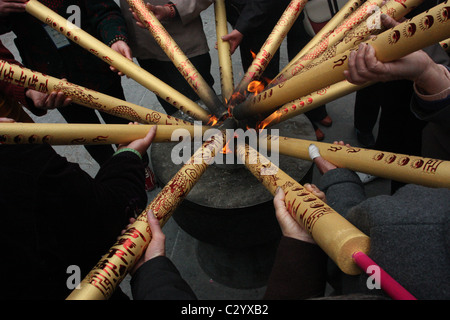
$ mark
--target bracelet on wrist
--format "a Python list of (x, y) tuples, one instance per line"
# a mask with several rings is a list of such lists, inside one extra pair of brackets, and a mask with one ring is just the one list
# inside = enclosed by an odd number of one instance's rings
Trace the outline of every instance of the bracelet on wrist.
[(171, 3), (167, 3), (169, 4), (165, 4), (164, 7), (167, 7), (169, 10), (169, 17), (167, 18), (172, 19), (175, 17), (177, 13), (175, 8), (175, 4)]
[(136, 150), (132, 148), (122, 148), (118, 150), (114, 153), (113, 157), (114, 156), (123, 152), (128, 152), (126, 151), (132, 152), (139, 156), (139, 157), (142, 161), (142, 155)]

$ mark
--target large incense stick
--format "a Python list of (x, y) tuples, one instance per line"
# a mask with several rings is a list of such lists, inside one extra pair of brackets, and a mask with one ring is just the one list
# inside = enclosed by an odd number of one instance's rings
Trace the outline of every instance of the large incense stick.
[(221, 81), (222, 97), (226, 105), (234, 91), (234, 80), (232, 62), (230, 47), (230, 42), (222, 40), (222, 36), (228, 35), (228, 29), (226, 13), (225, 0), (216, 0), (214, 3), (215, 17), (216, 29), (217, 43), (218, 55), (220, 71)]
[(60, 91), (72, 99), (72, 101), (78, 104), (126, 119), (143, 123), (148, 123), (170, 125), (191, 125), (191, 123), (135, 104), (82, 87), (64, 80), (55, 78), (23, 67), (0, 60), (0, 81), (35, 90), (45, 93), (50, 93), (54, 91)]
[[(370, 246), (370, 238), (363, 233), (347, 220), (340, 215), (325, 203), (307, 190), (301, 185), (248, 145), (239, 145), (237, 149), (238, 156), (253, 175), (274, 195), (279, 187), (283, 189), (287, 209), (293, 218), (309, 232), (314, 240), (321, 248), (337, 265), (345, 274), (356, 275), (367, 271), (368, 264), (377, 265), (367, 256)], [(384, 271), (381, 269), (381, 288), (394, 299), (413, 299), (415, 298)]]
[(367, 173), (375, 176), (398, 181), (439, 188), (450, 188), (450, 161), (401, 154), (376, 150), (367, 149), (356, 147), (350, 147), (327, 143), (285, 137), (271, 136), (267, 139), (267, 147), (270, 151), (272, 139), (277, 139), (276, 148), (278, 152), (284, 155), (311, 161), (308, 149), (311, 144), (316, 145), (319, 150), (321, 156), (338, 167), (346, 168), (355, 171)]
[(285, 71), (277, 76), (268, 86), (269, 88), (285, 81), (295, 75), (313, 60), (319, 57), (327, 49), (331, 47), (343, 39), (347, 32), (366, 20), (383, 1), (384, 0), (370, 0), (361, 5), (355, 12), (335, 28), (328, 36), (324, 38), (305, 54), (295, 60)]
[(368, 86), (374, 83), (367, 83), (363, 85), (355, 85), (350, 83), (346, 80), (343, 80), (301, 98), (295, 100), (284, 105), (261, 121), (259, 122), (258, 127), (260, 130), (274, 125), (311, 110), (349, 94)]
[[(366, 42), (374, 47), (377, 57), (380, 61), (387, 62), (398, 59), (408, 54), (443, 40), (450, 38), (450, 25), (448, 17), (450, 16), (450, 7), (447, 7), (447, 3), (443, 3), (382, 33)], [(324, 62), (312, 69), (306, 71), (299, 76), (292, 78), (273, 88), (266, 90), (237, 106), (232, 110), (235, 118), (239, 120), (258, 114), (273, 112), (277, 107), (295, 99), (345, 79), (343, 71), (348, 69), (348, 59), (351, 51), (346, 52)]]
[(313, 48), (325, 38), (329, 36), (336, 28), (339, 25), (344, 21), (352, 14), (357, 10), (357, 8), (366, 0), (349, 0), (326, 24), (311, 40), (283, 69), (276, 78), (287, 70), (294, 63)]
[(274, 195), (278, 187), (282, 188), (286, 195), (285, 200), (287, 209), (291, 214), (312, 236), (315, 241), (339, 267), (344, 273), (352, 275), (360, 274), (361, 271), (351, 258), (354, 252), (369, 252), (370, 239), (363, 233), (325, 203), (306, 190), (304, 187), (252, 148), (247, 145), (239, 144), (237, 147), (237, 155), (253, 175)]
[(109, 47), (97, 39), (62, 17), (36, 0), (31, 0), (27, 2), (26, 11), (38, 19), (47, 24), (54, 29), (93, 54), (105, 62), (119, 70), (171, 104), (177, 108), (195, 119), (200, 120), (206, 123), (210, 120), (210, 116), (203, 108), (165, 83)]
[(236, 89), (229, 104), (233, 106), (245, 99), (248, 86), (253, 80), (258, 80), (264, 71), (283, 41), (289, 31), (302, 11), (307, 1), (308, 0), (292, 0), (282, 15), (258, 53), (239, 84)]
[[(0, 123), (0, 144), (39, 144), (64, 145), (124, 144), (145, 137), (153, 125), (135, 125), (113, 124), (76, 124), (54, 123)], [(183, 137), (190, 139), (198, 136), (201, 140), (204, 132), (209, 127), (195, 126), (191, 125), (187, 126), (158, 125), (157, 132), (153, 142), (168, 142), (172, 141), (172, 134), (176, 142)]]
[(160, 22), (150, 10), (148, 10), (143, 0), (127, 0), (128, 4), (138, 16), (141, 21), (147, 28), (153, 36), (155, 40), (173, 63), (177, 69), (211, 112), (220, 119), (222, 117), (228, 113), (224, 105), (219, 99), (215, 93), (182, 50)]
[(188, 194), (195, 185), (212, 161), (216, 153), (223, 148), (224, 143), (222, 134), (217, 134), (208, 139), (199, 150), (197, 150), (188, 163), (184, 165), (166, 185), (146, 209), (118, 240), (91, 271), (83, 280), (80, 285), (80, 289), (76, 289), (68, 296), (67, 300), (104, 300), (109, 298), (123, 279), (139, 259), (148, 245), (151, 239), (151, 233), (148, 225), (147, 216), (148, 211), (151, 210), (163, 226), (171, 216), (175, 210)]

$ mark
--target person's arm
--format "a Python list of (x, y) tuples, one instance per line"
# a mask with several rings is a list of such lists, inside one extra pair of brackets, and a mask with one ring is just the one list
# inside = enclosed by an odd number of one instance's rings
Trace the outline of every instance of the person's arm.
[[(377, 59), (375, 50), (372, 46), (363, 43), (359, 47), (357, 51), (352, 51), (349, 60), (348, 69), (344, 73), (348, 81), (354, 84), (363, 84), (369, 81), (384, 82), (404, 79), (413, 81), (417, 92), (427, 95), (435, 95), (444, 92), (448, 93), (450, 86), (450, 78), (447, 70), (445, 66), (435, 63), (425, 51), (421, 50), (416, 51), (397, 60), (384, 63)], [(383, 25), (389, 28), (400, 24), (390, 17), (384, 14), (381, 16)]]
[[(322, 297), (325, 293), (326, 279), (326, 265), (327, 257), (323, 250), (318, 246), (310, 235), (291, 215), (286, 208), (284, 200), (285, 196), (283, 189), (279, 188), (274, 198), (274, 205), (277, 219), (282, 232), (282, 236), (277, 251), (274, 263), (268, 282), (264, 298), (268, 300), (293, 299), (305, 299), (318, 297)], [(324, 194), (313, 185), (305, 185), (308, 191), (312, 192), (321, 199), (325, 200)]]
[[(338, 168), (337, 166), (323, 158), (320, 154), (319, 150), (313, 143), (309, 147), (309, 154), (314, 163), (321, 174), (319, 189), (326, 194), (327, 204), (340, 214), (345, 217), (348, 210), (366, 199), (364, 187), (361, 181), (355, 172), (349, 170), (344, 168)], [(335, 141), (334, 144), (345, 145), (344, 141)]]
[[(102, 41), (114, 50), (130, 60), (133, 61), (133, 54), (131, 49), (128, 44), (128, 36), (126, 22), (122, 14), (120, 7), (112, 0), (103, 1), (97, 0), (90, 0), (86, 2), (87, 11), (91, 18), (91, 22), (95, 27), (97, 33)], [(125, 75), (112, 66), (110, 68), (113, 72), (117, 72), (121, 76)]]
[(267, 20), (273, 13), (275, 8), (279, 5), (276, 1), (266, 0), (254, 0), (248, 2), (242, 10), (234, 28), (245, 36), (253, 32), (257, 32), (261, 27), (265, 25)]

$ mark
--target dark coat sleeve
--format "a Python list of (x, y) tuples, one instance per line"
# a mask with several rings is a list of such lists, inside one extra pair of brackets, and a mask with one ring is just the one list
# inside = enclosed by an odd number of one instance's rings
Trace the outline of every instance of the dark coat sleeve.
[(267, 288), (264, 297), (267, 300), (277, 300), (306, 299), (310, 298), (323, 297), (325, 292), (326, 278), (326, 265), (327, 257), (321, 248), (317, 245), (286, 237), (282, 237), (277, 252), (273, 268), (269, 278)]
[[(252, 1), (249, 1), (242, 10), (238, 19), (236, 23), (235, 28), (236, 29), (246, 36), (253, 33), (257, 32), (262, 28), (273, 28), (272, 17), (274, 10), (278, 13), (279, 9), (275, 9), (279, 6), (276, 1), (268, 0), (256, 0)], [(270, 21), (270, 25), (267, 25), (269, 20)]]
[(333, 208), (336, 212), (345, 217), (349, 209), (367, 199), (364, 188), (364, 186), (358, 176), (353, 171), (343, 168), (338, 168), (329, 171), (324, 174), (320, 180), (319, 189), (323, 191), (326, 195), (328, 205)]
[(130, 282), (133, 298), (136, 300), (197, 300), (196, 296), (190, 287), (182, 277), (174, 264), (166, 256), (159, 256), (148, 261), (141, 266), (136, 272)]
[(103, 1), (97, 0), (88, 0), (90, 1), (85, 1), (88, 13), (92, 18), (91, 22), (97, 33), (105, 44), (110, 45), (119, 40), (128, 41), (126, 23), (119, 6), (112, 0)]

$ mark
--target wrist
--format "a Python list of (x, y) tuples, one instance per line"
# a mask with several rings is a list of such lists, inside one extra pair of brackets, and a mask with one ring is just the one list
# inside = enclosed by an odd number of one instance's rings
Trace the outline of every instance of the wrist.
[(424, 70), (417, 78), (413, 79), (415, 88), (420, 94), (429, 95), (433, 95), (441, 92), (446, 89), (450, 87), (450, 79), (448, 71), (444, 66), (437, 64), (430, 58), (428, 60), (427, 67), (424, 68)]
[(120, 35), (115, 37), (110, 41), (109, 40), (108, 46), (111, 47), (112, 47), (112, 45), (120, 41), (122, 41), (126, 43), (128, 43), (128, 39), (124, 36)]

